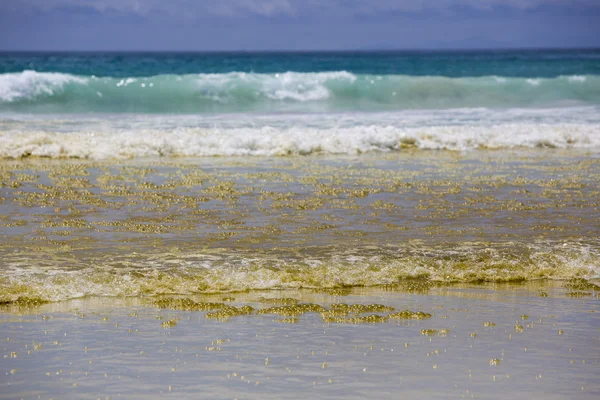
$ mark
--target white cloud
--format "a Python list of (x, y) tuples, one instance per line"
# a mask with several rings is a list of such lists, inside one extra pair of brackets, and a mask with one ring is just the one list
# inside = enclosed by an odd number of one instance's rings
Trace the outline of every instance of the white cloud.
[(293, 14), (295, 9), (293, 5), (294, 0), (220, 0), (214, 1), (196, 0), (172, 0), (168, 1), (160, 0), (3, 0), (4, 6), (10, 5), (14, 8), (25, 8), (46, 11), (69, 8), (81, 8), (95, 10), (99, 12), (118, 11), (145, 15), (155, 12), (177, 15), (193, 14), (202, 15), (237, 16), (244, 14), (251, 14), (267, 16), (282, 14)]
[(169, 0), (2, 0), (0, 7), (14, 10), (29, 9), (47, 11), (72, 8), (88, 8), (102, 13), (112, 11), (147, 15), (153, 13), (187, 17), (214, 16), (227, 17), (262, 16), (266, 17), (304, 15), (340, 16), (349, 15), (376, 15), (388, 12), (447, 12), (457, 7), (479, 10), (490, 10), (496, 7), (511, 8), (517, 10), (527, 10), (550, 6), (566, 6), (574, 8), (584, 6), (600, 6), (599, 0)]

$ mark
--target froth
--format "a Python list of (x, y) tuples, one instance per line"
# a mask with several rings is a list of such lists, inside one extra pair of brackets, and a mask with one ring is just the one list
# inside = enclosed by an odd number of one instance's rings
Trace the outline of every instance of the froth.
[(347, 287), (367, 287), (396, 284), (406, 279), (418, 279), (428, 282), (450, 283), (469, 282), (504, 282), (545, 279), (595, 278), (599, 275), (597, 255), (588, 253), (585, 249), (566, 248), (541, 250), (525, 256), (505, 255), (494, 252), (478, 252), (458, 256), (452, 252), (391, 258), (351, 256), (319, 260), (281, 260), (253, 258), (234, 261), (220, 260), (207, 260), (195, 263), (182, 259), (176, 267), (172, 255), (168, 255), (170, 267), (142, 258), (128, 260), (128, 268), (106, 264), (73, 271), (44, 270), (28, 266), (26, 270), (6, 276), (0, 281), (0, 302), (13, 301), (20, 297), (29, 297), (57, 301), (88, 296), (149, 296), (167, 294), (219, 293), (254, 290), (298, 289), (302, 288), (317, 289)]
[(17, 73), (0, 74), (0, 100), (3, 102), (11, 102), (23, 100), (33, 99), (37, 97), (49, 97), (63, 90), (64, 86), (69, 83), (86, 84), (87, 79), (71, 75), (58, 73), (41, 73), (29, 70)]
[(408, 148), (427, 150), (467, 151), (477, 149), (530, 148), (542, 147), (561, 148), (600, 148), (600, 124), (512, 124), (508, 123), (491, 126), (460, 126), (448, 125), (417, 128), (387, 125), (373, 125), (350, 127), (273, 126), (221, 128), (174, 128), (166, 130), (141, 129), (137, 130), (77, 132), (52, 132), (28, 131), (0, 133), (0, 157), (5, 158), (37, 157), (103, 159), (140, 157), (255, 156), (274, 156), (318, 154), (356, 154), (360, 153), (398, 151)]
[(230, 102), (236, 100), (232, 98), (235, 94), (233, 90), (226, 90), (235, 88), (238, 92), (244, 88), (253, 89), (255, 93), (249, 93), (250, 96), (258, 97), (262, 96), (274, 100), (289, 100), (302, 102), (324, 100), (332, 94), (325, 84), (337, 81), (349, 84), (354, 83), (358, 77), (343, 70), (337, 72), (303, 73), (291, 72), (268, 74), (229, 73), (225, 74), (202, 74), (197, 76), (196, 83), (199, 90), (204, 93), (214, 93), (214, 99), (224, 102)]

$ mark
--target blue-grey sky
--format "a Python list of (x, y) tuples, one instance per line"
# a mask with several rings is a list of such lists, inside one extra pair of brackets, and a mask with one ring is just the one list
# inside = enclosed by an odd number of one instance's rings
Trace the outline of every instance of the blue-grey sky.
[(257, 50), (442, 49), (457, 48), (600, 47), (600, 0), (212, 0), (0, 0), (0, 50), (170, 50), (174, 51)]

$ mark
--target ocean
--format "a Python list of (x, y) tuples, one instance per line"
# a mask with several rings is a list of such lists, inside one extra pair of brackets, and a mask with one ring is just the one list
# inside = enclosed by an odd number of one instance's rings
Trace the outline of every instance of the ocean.
[(515, 51), (271, 53), (0, 53), (0, 340), (4, 340), (0, 376), (0, 398), (64, 397), (192, 398), (297, 398), (299, 394), (328, 398), (395, 397), (399, 392), (410, 398), (499, 397), (596, 398), (599, 338), (600, 226), (600, 50)]
[(55, 158), (106, 159), (157, 156), (195, 156), (343, 154), (398, 151), (408, 144), (420, 149), (473, 150), (529, 147), (594, 148), (599, 146), (600, 58), (599, 51), (568, 51), (510, 52), (399, 53), (135, 54), (3, 54), (0, 58), (0, 103), (2, 142), (0, 158), (33, 156)]

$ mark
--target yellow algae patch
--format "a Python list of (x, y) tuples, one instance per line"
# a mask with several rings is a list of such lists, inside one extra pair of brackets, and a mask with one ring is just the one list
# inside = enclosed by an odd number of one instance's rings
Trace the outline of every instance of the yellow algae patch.
[(370, 324), (383, 323), (388, 320), (388, 316), (382, 316), (375, 314), (359, 317), (323, 317), (323, 322), (334, 323), (357, 324)]
[(406, 310), (402, 311), (390, 314), (387, 316), (391, 319), (414, 319), (418, 320), (427, 319), (432, 317), (432, 314), (419, 311), (420, 312), (413, 312), (409, 310)]
[(313, 223), (309, 226), (303, 226), (296, 229), (295, 232), (301, 234), (314, 233), (325, 230), (335, 228), (335, 226), (334, 225), (318, 223)]
[(237, 316), (243, 315), (247, 315), (251, 314), (254, 310), (251, 306), (246, 306), (239, 308), (227, 305), (222, 305), (224, 306), (216, 311), (208, 312), (205, 316), (206, 318), (219, 320), (220, 321), (226, 321), (230, 318)]
[(239, 310), (241, 313), (241, 315), (247, 315), (252, 314), (255, 310), (254, 308), (248, 305), (247, 305), (240, 307)]
[(575, 298), (580, 298), (590, 296), (592, 296), (592, 293), (588, 292), (577, 291), (573, 292), (568, 292), (567, 295), (568, 297)]
[(402, 280), (395, 284), (394, 288), (398, 290), (410, 292), (426, 292), (435, 285), (428, 279), (405, 279), (407, 280)]
[(345, 310), (327, 310), (325, 311), (320, 313), (323, 320), (327, 320), (333, 318), (337, 318), (346, 317), (349, 313)]
[(48, 301), (40, 298), (32, 297), (19, 297), (14, 300), (6, 300), (0, 301), (0, 306), (7, 305), (12, 305), (20, 307), (37, 307), (42, 305), (48, 303)]
[(584, 279), (580, 278), (573, 278), (564, 283), (563, 286), (568, 289), (572, 289), (574, 291), (600, 291), (600, 287)]
[(275, 322), (293, 324), (298, 323), (298, 318), (294, 317), (287, 317), (289, 318), (274, 319)]
[(157, 300), (154, 303), (157, 307), (165, 309), (172, 309), (186, 311), (209, 311), (226, 307), (226, 305), (222, 303), (206, 302), (196, 302), (190, 299), (165, 298)]
[(389, 312), (394, 311), (394, 307), (387, 306), (380, 304), (368, 304), (370, 305), (354, 304), (350, 305), (348, 304), (341, 303), (337, 304), (330, 304), (330, 310), (340, 312), (360, 314), (364, 313)]
[(446, 336), (450, 333), (450, 329), (421, 329), (420, 333), (425, 336), (431, 336), (435, 335), (440, 336)]
[(305, 304), (299, 304), (286, 306), (272, 307), (257, 310), (255, 314), (274, 314), (284, 316), (296, 316), (311, 312), (321, 313), (327, 310), (323, 307), (316, 304), (307, 303)]
[(166, 321), (162, 323), (161, 324), (162, 327), (168, 329), (166, 328), (171, 328), (177, 325), (178, 321), (178, 319), (174, 318), (176, 319), (171, 319)]

